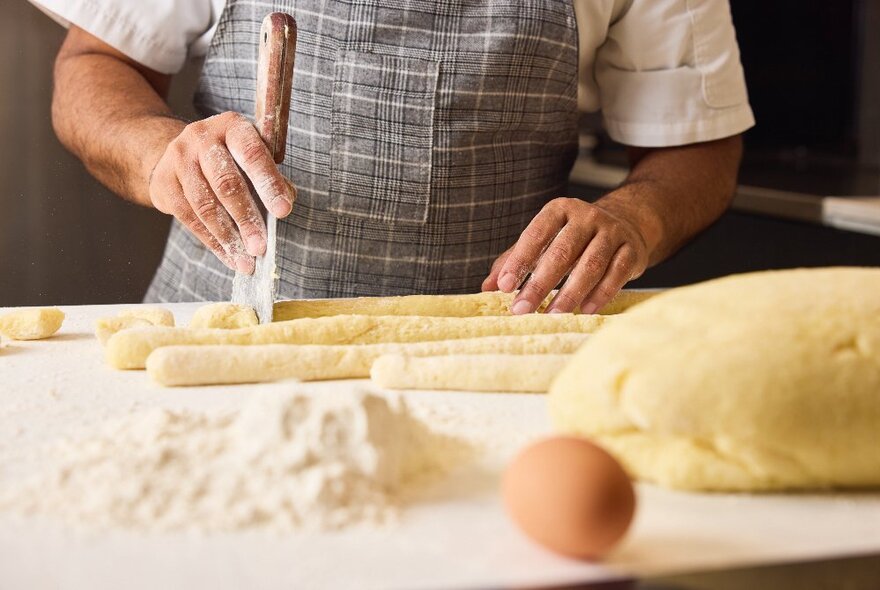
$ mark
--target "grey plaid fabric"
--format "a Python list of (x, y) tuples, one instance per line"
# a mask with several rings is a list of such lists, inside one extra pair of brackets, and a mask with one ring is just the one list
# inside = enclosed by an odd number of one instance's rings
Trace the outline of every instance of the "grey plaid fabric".
[[(286, 159), (280, 168), (299, 188), (292, 215), (278, 224), (279, 297), (310, 298), (477, 291), (494, 258), (513, 243), (530, 220), (548, 200), (561, 194), (576, 152), (577, 35), (572, 0), (293, 0), (269, 2), (231, 0), (227, 5), (206, 60), (195, 104), (206, 116), (228, 110), (251, 114), (254, 109), (257, 39), (262, 18), (271, 11), (287, 11), (297, 18), (299, 31)], [(163, 259), (145, 300), (151, 301), (224, 300), (230, 296), (232, 273), (181, 226), (174, 223)]]

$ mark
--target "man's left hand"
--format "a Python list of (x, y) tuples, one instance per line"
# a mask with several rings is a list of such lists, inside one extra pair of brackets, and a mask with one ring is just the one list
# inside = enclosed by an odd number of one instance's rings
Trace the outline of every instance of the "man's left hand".
[(641, 275), (647, 267), (649, 256), (647, 243), (638, 226), (623, 213), (604, 207), (601, 202), (594, 204), (571, 198), (557, 198), (545, 205), (523, 232), (517, 242), (497, 259), (482, 286), (483, 291), (499, 290), (512, 293), (531, 272), (512, 305), (513, 314), (531, 313), (536, 310), (551, 291), (568, 274), (566, 281), (547, 308), (547, 312), (571, 312), (578, 308), (584, 313), (594, 313), (607, 303), (629, 281)]

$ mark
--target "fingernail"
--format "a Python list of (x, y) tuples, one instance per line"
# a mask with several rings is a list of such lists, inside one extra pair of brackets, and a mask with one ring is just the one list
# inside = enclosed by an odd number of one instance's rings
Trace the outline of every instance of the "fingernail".
[(255, 234), (254, 234), (246, 237), (246, 248), (248, 253), (252, 256), (261, 256), (265, 254), (266, 248), (266, 240)]
[(581, 308), (582, 313), (589, 315), (594, 314), (598, 310), (598, 306), (594, 303), (590, 302), (584, 304)]
[(284, 218), (292, 211), (292, 203), (287, 199), (281, 196), (276, 196), (271, 203), (271, 210), (273, 215), (277, 218)]
[(556, 308), (552, 308), (548, 310), (544, 313), (555, 314), (567, 313), (562, 310)]
[(253, 274), (255, 267), (255, 262), (253, 258), (249, 257), (240, 257), (236, 259), (236, 268), (240, 273), (247, 274)]
[(516, 315), (519, 315), (531, 313), (534, 309), (532, 305), (529, 301), (525, 300), (521, 300), (514, 303), (511, 309), (512, 313)]
[(500, 290), (505, 292), (509, 292), (513, 291), (517, 287), (515, 278), (512, 273), (508, 272), (499, 278), (498, 282), (498, 286)]

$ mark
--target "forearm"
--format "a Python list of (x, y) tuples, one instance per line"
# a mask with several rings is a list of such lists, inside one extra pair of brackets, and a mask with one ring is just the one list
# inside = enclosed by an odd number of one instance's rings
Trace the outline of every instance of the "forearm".
[(175, 119), (159, 92), (167, 92), (167, 77), (140, 71), (137, 65), (121, 55), (108, 54), (105, 47), (100, 52), (92, 50), (88, 34), (81, 31), (71, 31), (56, 60), (52, 118), (57, 135), (63, 144), (83, 161), (88, 170), (100, 181), (120, 196), (142, 205), (150, 206), (149, 187), (150, 173), (171, 140), (181, 132), (187, 123)]
[(648, 150), (632, 149), (633, 169), (622, 186), (595, 203), (616, 214), (629, 218), (640, 228), (649, 251), (649, 266), (667, 258), (694, 236), (714, 222), (728, 207), (734, 195), (742, 148), (741, 136), (735, 136), (716, 141), (679, 147)]

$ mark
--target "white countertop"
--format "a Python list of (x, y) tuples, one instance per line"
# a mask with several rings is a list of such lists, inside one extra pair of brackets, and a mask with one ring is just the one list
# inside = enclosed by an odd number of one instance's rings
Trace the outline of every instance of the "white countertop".
[[(570, 583), (633, 575), (655, 574), (880, 551), (880, 493), (808, 495), (711, 495), (676, 493), (645, 485), (638, 486), (639, 506), (635, 524), (624, 544), (603, 564), (581, 563), (555, 556), (525, 539), (504, 515), (497, 490), (499, 473), (514, 452), (529, 440), (550, 432), (542, 395), (522, 395), (409, 392), (405, 397), (418, 409), (455, 417), (451, 429), (487, 446), (486, 454), (478, 464), (460, 470), (403, 513), (400, 523), (383, 529), (358, 528), (338, 533), (281, 535), (257, 530), (236, 534), (138, 533), (126, 531), (81, 532), (57, 523), (0, 515), (0, 588), (275, 588), (470, 588)], [(115, 314), (119, 306), (62, 307), (68, 316), (58, 336), (48, 341), (6, 343), (0, 354), (0, 484), (33, 471), (38, 450), (62, 436), (75, 436), (109, 419), (152, 407), (214, 409), (235, 407), (260, 387), (304, 387), (313, 392), (350, 387), (354, 382), (164, 389), (152, 384), (143, 372), (117, 372), (105, 366), (91, 327), (96, 318)], [(196, 304), (171, 305), (179, 324), (185, 323)]]

